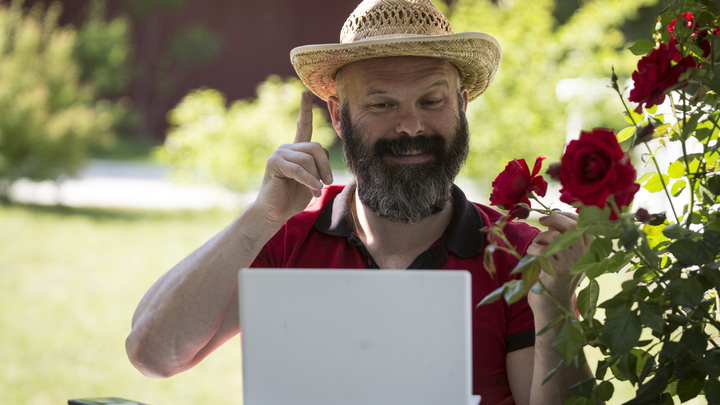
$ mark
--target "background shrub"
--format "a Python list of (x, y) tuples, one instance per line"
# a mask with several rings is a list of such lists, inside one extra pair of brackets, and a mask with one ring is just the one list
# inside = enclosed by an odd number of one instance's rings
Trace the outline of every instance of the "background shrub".
[[(283, 81), (277, 76), (271, 76), (258, 87), (256, 99), (234, 101), (228, 108), (224, 97), (218, 90), (204, 89), (191, 92), (167, 115), (171, 125), (164, 148), (159, 149), (157, 156), (160, 161), (171, 163), (175, 173), (186, 179), (206, 178), (217, 182), (235, 191), (243, 191), (258, 184), (262, 180), (267, 159), (279, 145), (293, 141), (300, 107), (300, 95), (305, 88), (299, 79), (293, 78)], [(327, 147), (332, 143), (336, 135), (320, 107), (313, 107), (313, 139)]]
[[(106, 25), (97, 17), (79, 32), (72, 27), (60, 27), (57, 23), (62, 4), (54, 2), (46, 10), (42, 3), (37, 3), (27, 12), (23, 12), (23, 0), (13, 0), (10, 5), (0, 0), (0, 112), (0, 199), (6, 199), (9, 186), (16, 180), (23, 177), (35, 180), (55, 180), (64, 175), (72, 176), (82, 167), (91, 146), (112, 140), (112, 126), (123, 114), (123, 110), (107, 101), (97, 99), (101, 91), (116, 91), (123, 83), (122, 75), (114, 84), (109, 84), (109, 79), (118, 69), (110, 68), (104, 79), (98, 80), (111, 65), (119, 67), (127, 56), (127, 23), (118, 19)], [(114, 43), (106, 47), (119, 50), (114, 54), (85, 64), (85, 70), (78, 60), (79, 55), (93, 55), (89, 49), (103, 41)], [(93, 53), (105, 54), (102, 49)], [(107, 35), (114, 30), (115, 34)]]

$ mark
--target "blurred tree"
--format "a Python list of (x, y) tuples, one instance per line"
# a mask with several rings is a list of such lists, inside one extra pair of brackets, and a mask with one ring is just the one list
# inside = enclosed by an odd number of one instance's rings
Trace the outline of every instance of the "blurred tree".
[(81, 68), (81, 81), (93, 83), (98, 94), (105, 96), (112, 96), (125, 95), (132, 77), (132, 69), (130, 64), (133, 54), (130, 39), (131, 32), (128, 18), (124, 14), (107, 22), (107, 0), (93, 0), (88, 5), (87, 16), (77, 31), (77, 44), (75, 48), (74, 55)]
[[(208, 178), (236, 191), (244, 191), (259, 184), (262, 179), (267, 159), (280, 144), (287, 142), (288, 137), (295, 132), (300, 103), (301, 93), (305, 88), (299, 79), (293, 78), (283, 81), (277, 76), (271, 76), (258, 87), (256, 99), (235, 101), (227, 109), (225, 97), (218, 90), (204, 89), (191, 92), (168, 115), (171, 126), (164, 147), (159, 149), (157, 156), (159, 160), (172, 164), (176, 174), (189, 179)], [(337, 136), (326, 118), (324, 109), (314, 106), (313, 111), (313, 140), (328, 147)]]
[[(57, 23), (62, 4), (54, 2), (46, 10), (42, 3), (36, 3), (27, 13), (23, 12), (23, 0), (13, 0), (9, 5), (0, 0), (0, 112), (0, 200), (7, 201), (9, 186), (17, 179), (25, 177), (35, 180), (54, 180), (63, 175), (73, 175), (83, 166), (89, 146), (112, 140), (111, 127), (122, 111), (108, 101), (98, 101), (97, 96), (103, 87), (93, 84), (99, 72), (107, 68), (107, 63), (94, 63), (85, 71), (76, 59), (80, 34), (72, 27), (59, 27)], [(100, 20), (95, 20), (95, 33), (104, 38)], [(122, 37), (115, 37), (116, 45), (125, 48)], [(116, 23), (115, 30), (122, 31), (121, 23)]]
[(220, 52), (224, 37), (201, 24), (193, 24), (172, 35), (169, 40), (163, 38), (164, 28), (162, 14), (170, 11), (179, 10), (187, 4), (187, 0), (125, 0), (126, 9), (134, 16), (143, 39), (137, 52), (136, 71), (131, 92), (134, 108), (138, 115), (139, 121), (136, 133), (137, 138), (145, 140), (152, 138), (152, 132), (157, 129), (164, 116), (161, 109), (165, 106), (173, 90), (187, 79), (192, 70), (215, 59)]
[(560, 156), (567, 137), (577, 136), (580, 129), (600, 126), (619, 128), (625, 126), (623, 117), (616, 112), (623, 108), (607, 87), (613, 66), (619, 76), (627, 78), (635, 67), (637, 57), (624, 49), (626, 41), (620, 29), (626, 20), (635, 18), (639, 8), (655, 4), (658, 0), (589, 0), (558, 10), (558, 3), (573, 3), (566, 0), (503, 0), (494, 4), (487, 0), (459, 0), (451, 6), (449, 18), (455, 32), (470, 31), (488, 32), (497, 38), (503, 49), (503, 58), (498, 73), (488, 91), (468, 106), (468, 119), (472, 135), (470, 156), (464, 174), (485, 185), (494, 178), (508, 161), (514, 158), (534, 159), (539, 154), (554, 159)]

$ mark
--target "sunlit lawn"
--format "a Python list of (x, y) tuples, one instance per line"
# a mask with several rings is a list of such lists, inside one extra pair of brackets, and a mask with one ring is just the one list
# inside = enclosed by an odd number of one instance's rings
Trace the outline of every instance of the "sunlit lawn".
[(233, 339), (194, 369), (166, 380), (155, 380), (142, 376), (128, 361), (124, 351), (124, 340), (129, 331), (131, 317), (136, 305), (149, 286), (163, 273), (178, 261), (224, 227), (235, 215), (227, 212), (194, 213), (190, 212), (163, 213), (18, 206), (0, 207), (0, 334), (2, 338), (0, 349), (0, 390), (3, 394), (2, 402), (9, 404), (64, 404), (70, 398), (105, 396), (116, 396), (154, 404), (204, 404), (241, 403), (240, 344), (238, 338)]

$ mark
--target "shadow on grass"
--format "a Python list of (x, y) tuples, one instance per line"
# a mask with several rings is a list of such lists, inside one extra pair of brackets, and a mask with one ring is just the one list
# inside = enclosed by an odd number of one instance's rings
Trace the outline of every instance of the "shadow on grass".
[(211, 217), (228, 216), (233, 214), (229, 212), (221, 209), (213, 209), (200, 211), (192, 210), (152, 210), (130, 209), (85, 207), (77, 207), (62, 205), (44, 205), (16, 203), (12, 203), (0, 204), (0, 209), (4, 208), (17, 209), (36, 215), (59, 216), (70, 218), (84, 218), (89, 219), (95, 222), (127, 222), (158, 221), (179, 220), (188, 221), (204, 219)]

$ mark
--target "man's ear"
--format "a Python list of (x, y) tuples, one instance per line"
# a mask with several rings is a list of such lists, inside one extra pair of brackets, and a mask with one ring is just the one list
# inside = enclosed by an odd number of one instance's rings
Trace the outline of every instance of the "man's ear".
[(342, 129), (341, 103), (338, 98), (334, 96), (330, 96), (327, 101), (328, 108), (332, 122), (334, 128), (338, 136), (342, 139), (343, 138)]
[(463, 99), (464, 100), (463, 105), (463, 109), (465, 113), (467, 112), (468, 100), (468, 92), (466, 88), (462, 87), (461, 86), (460, 93), (461, 91), (461, 96)]

